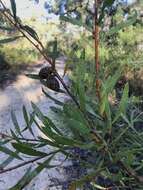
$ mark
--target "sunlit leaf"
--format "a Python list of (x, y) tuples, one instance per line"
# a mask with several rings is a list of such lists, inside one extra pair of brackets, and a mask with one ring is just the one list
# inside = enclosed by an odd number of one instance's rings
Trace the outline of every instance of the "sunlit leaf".
[(127, 20), (125, 21), (123, 21), (116, 26), (111, 28), (110, 28), (109, 32), (106, 33), (107, 36), (113, 35), (114, 34), (127, 27), (130, 26), (136, 22), (137, 18), (137, 12), (135, 11), (134, 15)]

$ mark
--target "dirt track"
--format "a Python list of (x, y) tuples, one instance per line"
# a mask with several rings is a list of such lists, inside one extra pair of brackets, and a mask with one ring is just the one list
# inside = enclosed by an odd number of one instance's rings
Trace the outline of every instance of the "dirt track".
[[(31, 107), (30, 102), (32, 101), (37, 104), (44, 113), (48, 113), (49, 107), (54, 104), (51, 100), (47, 99), (41, 91), (41, 85), (38, 81), (27, 78), (24, 74), (18, 76), (17, 80), (3, 90), (0, 90), (0, 132), (4, 132), (5, 133), (9, 132), (9, 128), (13, 128), (13, 125), (11, 119), (11, 111), (15, 111), (16, 115), (21, 126), (25, 125), (24, 122), (22, 114), (22, 106), (25, 105), (28, 110), (31, 110)], [(45, 170), (34, 180), (32, 182), (25, 190), (53, 190), (58, 188), (53, 188), (48, 186), (51, 184), (51, 179), (55, 179), (56, 177), (61, 178), (62, 175), (60, 174), (61, 170), (59, 170), (53, 169), (49, 171)], [(21, 168), (23, 169), (13, 171), (13, 172), (2, 174), (0, 176), (0, 190), (8, 190), (8, 188), (14, 185), (17, 181), (23, 174), (26, 168)], [(59, 74), (63, 74), (63, 66), (64, 68), (63, 60), (59, 60), (57, 67)], [(32, 72), (36, 74), (39, 70), (45, 63), (43, 64), (36, 65), (32, 67)], [(65, 96), (62, 94), (55, 94), (53, 95), (59, 99), (65, 99)], [(6, 158), (1, 152), (0, 154), (0, 163)], [(12, 166), (18, 163), (15, 159), (10, 165), (11, 166)], [(58, 164), (62, 158), (58, 158), (57, 160)], [(26, 70), (25, 73), (29, 72), (30, 71)], [(49, 92), (52, 93), (54, 92)]]

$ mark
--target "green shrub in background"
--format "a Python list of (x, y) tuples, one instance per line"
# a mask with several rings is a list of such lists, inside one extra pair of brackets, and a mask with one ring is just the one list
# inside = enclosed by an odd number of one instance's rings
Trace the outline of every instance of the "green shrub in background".
[[(27, 75), (30, 77), (39, 80), (44, 85), (43, 92), (46, 96), (54, 101), (56, 105), (51, 108), (59, 122), (57, 123), (46, 115), (42, 113), (36, 104), (32, 103), (32, 112), (28, 113), (25, 107), (23, 107), (23, 116), (25, 120), (25, 127), (21, 128), (20, 124), (17, 122), (16, 115), (12, 112), (12, 119), (16, 130), (10, 130), (10, 135), (2, 134), (3, 138), (0, 143), (0, 151), (9, 155), (8, 159), (1, 165), (1, 174), (31, 163), (36, 162), (37, 166), (28, 169), (24, 175), (11, 190), (23, 189), (35, 177), (44, 169), (48, 169), (59, 166), (52, 165), (52, 161), (57, 154), (62, 153), (66, 159), (71, 159), (79, 161), (80, 168), (84, 168), (86, 172), (74, 181), (70, 181), (68, 185), (68, 190), (74, 190), (78, 188), (83, 189), (86, 184), (86, 190), (97, 189), (143, 189), (142, 149), (143, 142), (141, 126), (143, 122), (142, 112), (138, 106), (137, 101), (133, 96), (129, 97), (129, 85), (125, 84), (121, 97), (118, 101), (113, 95), (116, 84), (123, 72), (125, 67), (120, 67), (112, 72), (112, 67), (108, 70), (108, 65), (103, 65), (99, 74), (100, 80), (100, 97), (96, 96), (95, 79), (95, 75), (94, 50), (90, 40), (93, 36), (91, 32), (91, 28), (83, 23), (79, 22), (79, 18), (68, 17), (67, 15), (62, 15), (61, 19), (78, 26), (83, 26), (89, 30), (89, 36), (85, 37), (83, 41), (72, 42), (72, 51), (67, 51), (67, 54), (70, 56), (67, 65), (74, 60), (74, 66), (73, 71), (75, 75), (71, 76), (72, 82), (72, 92), (68, 89), (66, 85), (55, 69), (55, 60), (59, 55), (58, 44), (54, 41), (50, 50), (50, 57), (47, 56), (47, 52), (39, 40), (37, 33), (32, 29), (18, 22), (16, 18), (16, 6), (15, 1), (11, 0), (12, 10), (13, 15), (11, 19), (20, 27), (21, 33), (24, 32), (25, 37), (28, 36), (28, 40), (32, 40), (33, 45), (38, 42), (40, 48), (39, 51), (52, 66), (43, 69), (37, 74)], [(65, 93), (71, 97), (71, 103), (61, 102), (48, 94), (47, 87), (59, 93), (64, 91), (60, 88), (59, 81), (63, 85)], [(105, 1), (99, 5), (101, 13), (98, 21), (102, 23), (105, 17), (105, 9), (112, 7), (114, 1)], [(133, 23), (130, 19), (126, 22), (118, 25), (108, 31), (112, 35), (117, 33), (123, 28)], [(110, 58), (110, 53), (101, 43), (101, 60), (105, 63)], [(11, 168), (5, 168), (14, 159), (21, 160), (21, 164)], [(32, 126), (34, 123), (43, 135), (39, 136), (34, 134)], [(28, 139), (24, 133), (28, 132), (32, 135), (32, 139)], [(42, 148), (47, 148), (52, 147), (51, 153)], [(24, 155), (29, 156), (30, 161), (26, 161)], [(8, 142), (12, 145), (13, 149), (7, 147)], [(65, 134), (63, 129), (64, 128), (69, 132)], [(87, 39), (91, 43), (87, 44)], [(85, 50), (88, 46), (88, 51)], [(109, 36), (103, 36), (103, 38)], [(90, 44), (92, 48), (89, 48)], [(104, 59), (104, 54), (106, 54)]]
[[(0, 31), (1, 35), (0, 40), (7, 39), (9, 40), (7, 41), (1, 42), (0, 51), (3, 56), (3, 58), (9, 65), (11, 69), (12, 70), (16, 70), (16, 68), (27, 66), (33, 64), (33, 63), (38, 61), (42, 58), (41, 56), (29, 42), (21, 38), (16, 38), (14, 37), (19, 35), (19, 33), (16, 28), (15, 28), (8, 23), (7, 19), (5, 19), (3, 18), (0, 25)], [(28, 19), (24, 20), (25, 25), (29, 25), (30, 27), (35, 29), (39, 34), (39, 37), (40, 39), (43, 43), (45, 45), (51, 40), (53, 39), (53, 41), (55, 37), (59, 35), (60, 31), (58, 28), (59, 23), (54, 23), (50, 22), (46, 23), (39, 23), (41, 22), (32, 18), (30, 19)], [(5, 43), (8, 42), (10, 43)]]

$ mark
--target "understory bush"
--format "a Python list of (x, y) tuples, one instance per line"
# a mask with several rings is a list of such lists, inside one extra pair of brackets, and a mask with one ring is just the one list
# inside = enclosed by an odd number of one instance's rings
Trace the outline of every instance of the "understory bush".
[[(70, 56), (65, 67), (65, 75), (70, 62), (74, 60), (73, 73), (70, 78), (71, 79), (70, 90), (55, 69), (56, 61), (59, 56), (58, 38), (51, 42), (50, 49), (45, 49), (37, 34), (33, 29), (22, 24), (17, 18), (15, 1), (11, 0), (12, 9), (12, 13), (6, 12), (3, 13), (5, 17), (9, 16), (9, 21), (14, 24), (18, 29), (36, 48), (50, 65), (41, 69), (39, 73), (29, 74), (27, 76), (40, 81), (43, 86), (42, 90), (46, 97), (52, 99), (55, 104), (51, 108), (55, 117), (57, 122), (42, 112), (38, 106), (32, 102), (32, 110), (29, 114), (27, 110), (23, 105), (23, 115), (26, 125), (22, 128), (18, 122), (16, 116), (12, 111), (12, 118), (15, 128), (14, 130), (10, 129), (10, 134), (1, 134), (2, 138), (0, 142), (0, 151), (10, 156), (0, 165), (0, 174), (11, 171), (35, 162), (37, 166), (28, 168), (24, 175), (10, 190), (24, 189), (43, 169), (48, 169), (57, 167), (65, 163), (68, 158), (75, 164), (85, 171), (74, 179), (69, 180), (66, 189), (75, 190), (79, 188), (89, 190), (95, 189), (112, 190), (119, 190), (121, 189), (130, 190), (134, 189), (139, 190), (143, 189), (143, 166), (142, 162), (143, 140), (143, 132), (142, 128), (143, 120), (143, 113), (140, 107), (141, 103), (139, 98), (131, 95), (129, 97), (129, 84), (125, 83), (121, 91), (121, 96), (117, 99), (118, 93), (115, 88), (118, 84), (120, 78), (124, 73), (124, 68), (120, 65), (113, 70), (111, 66), (108, 72), (108, 65), (104, 66), (99, 64), (100, 57), (104, 63), (104, 55), (107, 60), (111, 49), (107, 53), (107, 50), (99, 46), (99, 25), (101, 28), (101, 35), (104, 39), (116, 34), (121, 35), (120, 31), (130, 25), (134, 24), (137, 19), (137, 15), (132, 12), (127, 20), (118, 24), (115, 27), (111, 26), (107, 32), (104, 32), (104, 20), (106, 16), (109, 16), (108, 12), (113, 6), (115, 1), (110, 1), (106, 0), (102, 2), (95, 1), (95, 5), (88, 2), (77, 1), (74, 6), (78, 7), (74, 16), (72, 18), (71, 10), (67, 10), (66, 14), (62, 13), (60, 19), (65, 22), (71, 23), (83, 28), (88, 31), (83, 40), (72, 44), (72, 51), (68, 50), (66, 54)], [(62, 102), (49, 94), (48, 89), (58, 93), (65, 93), (69, 98), (69, 102)], [(60, 154), (64, 154), (65, 162), (58, 165), (52, 163), (55, 157)], [(19, 165), (12, 167), (6, 166), (14, 159), (22, 161)], [(33, 130), (33, 126), (40, 130), (41, 135), (37, 135)], [(99, 17), (93, 9), (99, 7)], [(68, 8), (73, 6), (73, 1), (69, 1)], [(91, 22), (87, 24), (87, 18), (84, 16), (90, 17)], [(27, 133), (31, 133), (31, 139), (27, 138)], [(93, 21), (95, 18), (95, 25), (93, 28)], [(95, 41), (95, 48), (91, 45)], [(85, 49), (90, 46), (90, 44), (92, 48)], [(0, 3), (5, 7), (1, 0)], [(8, 144), (13, 147), (9, 148)]]

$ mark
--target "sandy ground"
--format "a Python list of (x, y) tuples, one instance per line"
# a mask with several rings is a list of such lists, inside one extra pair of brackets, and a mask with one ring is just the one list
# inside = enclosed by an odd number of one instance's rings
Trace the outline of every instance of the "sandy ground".
[[(49, 111), (49, 107), (54, 104), (51, 100), (46, 98), (45, 96), (41, 91), (41, 85), (38, 81), (27, 78), (25, 75), (19, 75), (16, 81), (11, 84), (12, 85), (7, 86), (4, 90), (0, 90), (0, 132), (4, 132), (5, 133), (9, 132), (9, 129), (14, 127), (13, 126), (11, 119), (11, 111), (15, 112), (17, 117), (20, 124), (20, 126), (25, 126), (22, 113), (22, 106), (25, 105), (28, 110), (31, 110), (31, 107), (30, 102), (32, 101), (38, 105), (43, 112), (47, 114)], [(43, 170), (45, 171), (41, 172), (39, 176), (35, 178), (29, 186), (24, 189), (27, 190), (51, 190), (62, 189), (61, 187), (57, 188), (58, 187), (51, 187), (53, 181), (57, 178), (62, 179), (60, 180), (66, 179), (66, 176), (63, 174), (64, 172), (61, 166), (59, 169)], [(0, 175), (0, 190), (7, 190), (17, 182), (17, 180), (21, 178), (27, 167), (23, 167), (25, 168), (20, 169)], [(63, 66), (64, 68), (63, 60), (59, 60), (57, 66), (57, 67), (59, 74), (63, 74)], [(38, 73), (38, 72), (42, 66), (47, 63), (45, 63), (33, 66), (32, 71), (34, 73)], [(60, 99), (64, 100), (66, 97), (62, 94), (55, 94), (54, 96)], [(63, 157), (61, 156), (56, 159), (55, 162), (59, 164), (62, 161)], [(6, 158), (1, 152), (0, 154), (0, 163)], [(18, 163), (18, 161), (14, 160), (10, 165), (10, 166), (14, 165)], [(25, 71), (25, 73), (27, 72), (29, 71)]]

